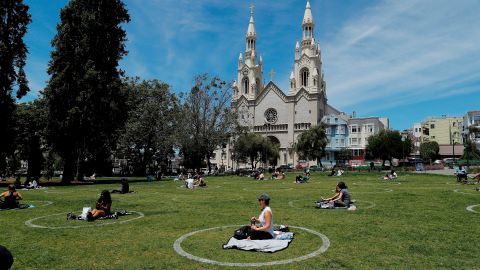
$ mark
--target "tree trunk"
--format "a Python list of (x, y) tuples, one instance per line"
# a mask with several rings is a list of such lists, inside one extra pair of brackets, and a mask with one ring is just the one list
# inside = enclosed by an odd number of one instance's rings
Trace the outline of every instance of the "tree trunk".
[(74, 178), (74, 161), (72, 157), (70, 156), (69, 156), (65, 158), (64, 162), (64, 166), (62, 178), (61, 182), (64, 184), (69, 184)]

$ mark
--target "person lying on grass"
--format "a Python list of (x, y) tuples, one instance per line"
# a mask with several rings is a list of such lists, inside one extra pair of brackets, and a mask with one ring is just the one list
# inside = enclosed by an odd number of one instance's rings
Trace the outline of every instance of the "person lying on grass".
[(334, 205), (334, 207), (348, 207), (351, 201), (350, 194), (346, 185), (343, 181), (338, 182), (338, 183), (336, 187), (336, 193), (333, 197), (325, 199), (321, 198), (321, 202), (329, 203)]
[(120, 190), (113, 190), (111, 191), (112, 195), (114, 193), (126, 194), (130, 192), (129, 187), (128, 179), (126, 178), (122, 178), (121, 181), (121, 186)]
[(112, 203), (110, 191), (104, 190), (101, 193), (100, 198), (97, 200), (95, 208), (91, 212), (91, 216), (93, 219), (97, 219), (111, 214), (111, 209)]
[(270, 198), (267, 194), (263, 194), (257, 198), (260, 206), (262, 210), (258, 218), (254, 217), (251, 218), (251, 229), (248, 235), (247, 240), (260, 240), (271, 239), (274, 237), (273, 216), (271, 208), (269, 208)]
[(8, 187), (8, 191), (6, 191), (0, 194), (0, 196), (4, 199), (2, 203), (1, 204), (1, 209), (10, 209), (19, 208), (19, 205), (18, 200), (19, 200), (23, 199), (20, 193), (16, 191), (16, 189), (14, 185), (9, 185)]

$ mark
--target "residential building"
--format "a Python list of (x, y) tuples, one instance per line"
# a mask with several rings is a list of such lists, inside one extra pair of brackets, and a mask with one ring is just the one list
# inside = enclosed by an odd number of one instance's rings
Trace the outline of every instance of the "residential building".
[(429, 118), (422, 123), (422, 142), (432, 141), (436, 141), (440, 145), (451, 145), (454, 143), (458, 144), (463, 142), (462, 138), (461, 133), (463, 129), (463, 121), (464, 121), (462, 117), (451, 117), (443, 116), (441, 117), (433, 117)]
[(378, 134), (382, 130), (389, 129), (389, 122), (388, 118), (369, 117), (367, 118), (352, 118), (348, 119), (348, 148), (352, 150), (352, 156), (353, 161), (357, 164), (364, 164), (365, 160), (365, 150), (368, 143), (368, 138), (373, 135)]
[(471, 140), (476, 143), (478, 149), (480, 149), (480, 110), (476, 110), (478, 111), (470, 111), (465, 114), (463, 118), (463, 127), (462, 134), (467, 137)]
[(328, 139), (328, 143), (326, 149), (326, 155), (322, 162), (323, 163), (334, 165), (336, 164), (337, 156), (338, 152), (344, 149), (348, 148), (348, 121), (349, 117), (345, 114), (330, 114), (323, 117), (322, 121), (326, 126), (326, 134)]

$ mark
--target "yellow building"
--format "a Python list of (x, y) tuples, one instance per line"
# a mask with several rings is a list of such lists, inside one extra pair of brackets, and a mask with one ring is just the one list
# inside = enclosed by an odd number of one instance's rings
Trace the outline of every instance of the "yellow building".
[(436, 117), (428, 118), (426, 121), (422, 122), (422, 129), (421, 142), (436, 141), (439, 145), (443, 145), (462, 144), (462, 138), (461, 134), (463, 122), (463, 117), (451, 117), (444, 116), (440, 117)]

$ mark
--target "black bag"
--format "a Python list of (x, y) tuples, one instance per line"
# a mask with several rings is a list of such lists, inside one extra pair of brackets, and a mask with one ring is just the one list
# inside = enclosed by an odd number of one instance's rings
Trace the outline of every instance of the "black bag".
[(239, 229), (235, 230), (233, 237), (238, 240), (241, 240), (246, 239), (251, 231), (251, 226), (247, 225), (240, 227)]

